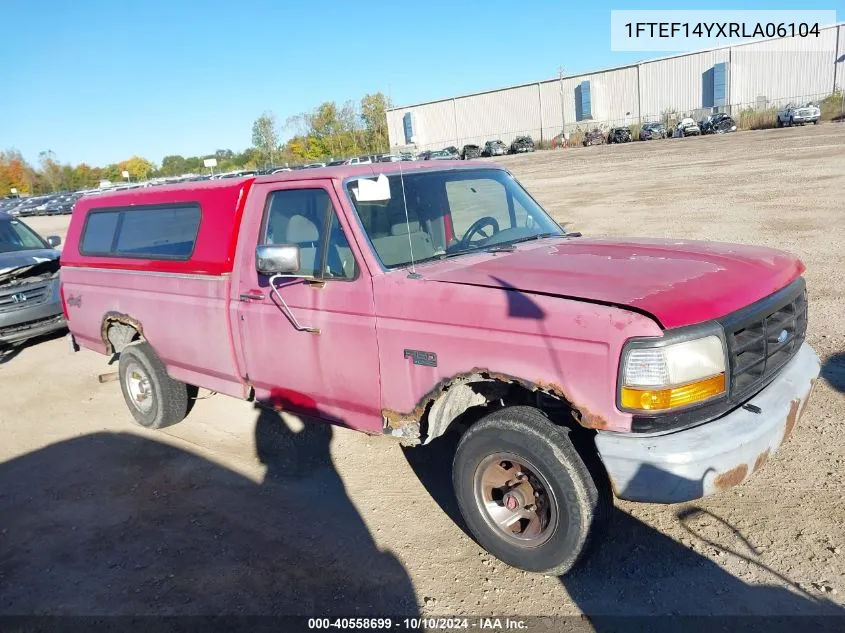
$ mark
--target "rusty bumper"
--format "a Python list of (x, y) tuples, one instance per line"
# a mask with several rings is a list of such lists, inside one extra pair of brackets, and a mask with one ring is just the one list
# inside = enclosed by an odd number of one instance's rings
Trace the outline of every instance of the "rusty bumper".
[(776, 379), (747, 403), (761, 411), (739, 408), (716, 420), (700, 426), (667, 434), (647, 437), (598, 431), (596, 444), (618, 497), (634, 501), (661, 503), (683, 502), (709, 495), (740, 484), (761, 467), (791, 433), (807, 402), (820, 369), (818, 356), (806, 342), (796, 355), (782, 370)]

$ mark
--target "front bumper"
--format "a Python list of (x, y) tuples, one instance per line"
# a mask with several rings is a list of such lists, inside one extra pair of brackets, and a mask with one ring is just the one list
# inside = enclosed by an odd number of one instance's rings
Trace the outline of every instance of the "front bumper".
[(622, 499), (656, 503), (675, 503), (700, 498), (740, 484), (760, 468), (788, 437), (803, 412), (820, 369), (818, 357), (810, 346), (806, 342), (773, 381), (746, 404), (759, 408), (759, 413), (740, 407), (718, 419), (696, 427), (662, 435), (644, 437), (631, 434), (599, 432), (596, 437), (596, 445), (610, 478), (616, 495)]
[(67, 327), (63, 314), (59, 289), (58, 280), (51, 280), (49, 294), (45, 300), (29, 306), (25, 305), (19, 309), (0, 313), (0, 343), (11, 344), (53, 332)]
[(803, 116), (799, 115), (793, 115), (792, 120), (796, 123), (812, 123), (820, 120), (820, 115), (807, 115)]

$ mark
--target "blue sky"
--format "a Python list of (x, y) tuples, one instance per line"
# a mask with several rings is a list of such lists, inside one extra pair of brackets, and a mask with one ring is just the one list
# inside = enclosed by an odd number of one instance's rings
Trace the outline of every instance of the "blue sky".
[[(360, 2), (288, 1), (147, 0), (143, 2), (0, 0), (0, 18), (5, 26), (0, 41), (0, 61), (6, 73), (0, 106), (0, 149), (17, 148), (33, 163), (41, 150), (52, 150), (60, 161), (104, 165), (137, 154), (157, 162), (167, 154), (197, 155), (223, 148), (239, 150), (251, 144), (251, 123), (265, 110), (274, 111), (280, 122), (330, 99), (341, 102), (381, 90), (400, 105), (553, 77), (561, 65), (568, 75), (668, 54), (610, 51), (610, 8), (675, 9), (677, 2), (611, 4), (550, 2), (405, 0)], [(793, 8), (786, 1), (746, 2), (742, 9)], [(707, 8), (741, 8), (729, 3), (707, 3)]]

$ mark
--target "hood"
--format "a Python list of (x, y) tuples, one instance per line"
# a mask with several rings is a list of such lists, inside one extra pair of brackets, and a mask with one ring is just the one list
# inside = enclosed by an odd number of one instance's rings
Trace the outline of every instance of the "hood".
[(17, 282), (40, 276), (51, 275), (59, 270), (59, 264), (60, 252), (52, 249), (35, 249), (22, 251), (0, 252), (0, 284), (5, 284), (13, 280)]
[(551, 238), (528, 244), (519, 244), (514, 252), (486, 253), (447, 260), (431, 266), (423, 276), (432, 281), (483, 286), (581, 299), (600, 303), (624, 306), (652, 315), (665, 329), (694, 324), (724, 316), (763, 298), (786, 286), (803, 272), (804, 267), (799, 259), (788, 253), (768, 248), (704, 241), (637, 239), (628, 240), (579, 238)]

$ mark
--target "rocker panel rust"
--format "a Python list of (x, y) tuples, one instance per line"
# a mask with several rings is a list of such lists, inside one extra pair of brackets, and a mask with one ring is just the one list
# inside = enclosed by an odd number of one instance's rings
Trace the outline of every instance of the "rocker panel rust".
[[(556, 383), (540, 380), (533, 382), (509, 374), (476, 367), (469, 371), (460, 373), (443, 379), (420, 399), (412, 411), (402, 412), (387, 408), (382, 409), (384, 432), (419, 444), (422, 423), (426, 413), (434, 403), (455, 386), (476, 383), (495, 383), (517, 385), (532, 392), (540, 392), (554, 397), (568, 404), (572, 409), (576, 421), (586, 428), (599, 430), (607, 428), (607, 422), (603, 417), (572, 401), (565, 389)], [(444, 424), (438, 424), (438, 433), (431, 435), (432, 425), (429, 423), (429, 435), (426, 439), (426, 443), (446, 430), (453, 417)]]

